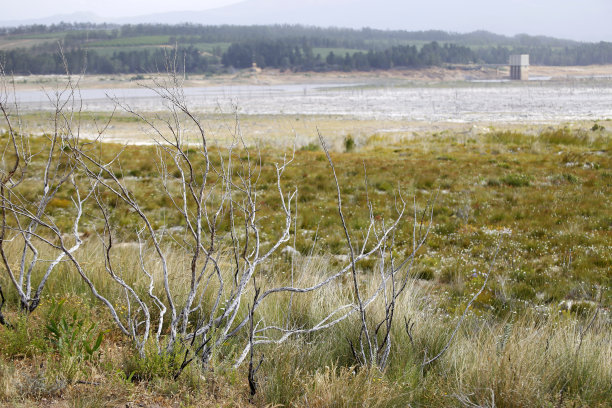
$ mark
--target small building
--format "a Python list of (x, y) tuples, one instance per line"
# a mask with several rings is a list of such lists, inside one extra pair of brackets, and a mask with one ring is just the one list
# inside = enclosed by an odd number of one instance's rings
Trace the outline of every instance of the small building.
[(510, 69), (510, 80), (528, 80), (529, 76), (529, 54), (523, 54), (521, 55), (510, 55), (509, 61)]
[(256, 62), (253, 62), (251, 67), (250, 70), (252, 73), (261, 73), (262, 71), (262, 69), (257, 66)]

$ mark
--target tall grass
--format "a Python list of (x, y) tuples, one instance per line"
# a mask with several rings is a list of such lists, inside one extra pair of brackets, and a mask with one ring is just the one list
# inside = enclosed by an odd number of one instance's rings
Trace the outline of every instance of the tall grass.
[[(359, 326), (356, 314), (330, 329), (292, 338), (284, 344), (257, 345), (254, 359), (264, 358), (257, 375), (258, 394), (249, 398), (245, 366), (234, 369), (229, 365), (246, 341), (243, 335), (226, 342), (205, 370), (196, 362), (176, 381), (172, 378), (181, 355), (160, 355), (154, 351), (140, 358), (69, 263), (62, 262), (46, 286), (41, 305), (31, 316), (21, 316), (4, 272), (0, 277), (8, 301), (3, 310), (14, 328), (0, 327), (0, 400), (6, 404), (41, 405), (42, 398), (58, 399), (60, 394), (74, 406), (115, 406), (134, 403), (194, 406), (431, 406), (573, 407), (578, 406), (608, 406), (612, 398), (612, 349), (609, 281), (611, 216), (607, 198), (610, 194), (610, 136), (604, 132), (570, 132), (562, 130), (538, 134), (506, 133), (478, 135), (462, 144), (453, 134), (440, 141), (393, 146), (358, 144), (352, 152), (334, 154), (346, 199), (350, 230), (358, 234), (367, 224), (363, 188), (353, 181), (362, 176), (364, 160), (368, 169), (370, 197), (380, 210), (376, 217), (387, 218), (393, 205), (383, 206), (398, 185), (421, 201), (440, 191), (434, 214), (434, 226), (426, 248), (418, 254), (414, 278), (396, 306), (389, 366), (383, 371), (358, 366), (348, 341), (358, 344)], [(297, 253), (283, 252), (263, 265), (257, 283), (262, 289), (292, 283), (302, 288), (320, 281), (345, 261), (346, 248), (334, 217), (337, 210), (326, 198), (331, 186), (321, 151), (296, 152), (296, 166), (286, 174), (300, 186)], [(67, 299), (65, 304), (106, 331), (100, 360), (85, 362), (71, 385), (57, 373), (61, 357), (45, 330), (46, 316), (51, 300)], [(341, 278), (322, 291), (305, 294), (281, 294), (257, 309), (255, 320), (283, 327), (310, 327), (333, 310), (354, 300), (350, 281)], [(141, 252), (131, 231), (133, 218), (121, 205), (114, 207), (113, 222), (125, 229), (111, 256), (116, 271), (146, 299), (148, 282), (141, 272)], [(146, 160), (151, 151), (141, 147), (129, 150), (132, 160), (124, 165), (125, 173), (134, 172), (131, 182), (160, 230), (175, 223), (155, 187), (154, 166)], [(115, 305), (125, 301), (125, 292), (108, 278), (96, 230), (98, 220), (86, 213), (84, 225), (85, 243), (76, 255), (101, 293)], [(478, 298), (445, 355), (425, 368), (422, 361), (443, 349), (491, 257), (491, 248), (501, 241), (501, 258), (486, 291)], [(182, 302), (187, 292), (189, 260), (180, 247), (182, 231), (169, 232), (166, 246), (173, 294)], [(260, 213), (270, 226), (274, 226), (273, 181), (269, 173), (272, 152), (262, 151)], [(367, 260), (358, 264), (359, 286), (365, 297), (376, 289), (377, 261)], [(155, 294), (162, 297), (161, 268), (145, 242), (142, 260), (154, 276)], [(411, 249), (411, 223), (397, 232), (398, 253)], [(384, 316), (384, 304), (380, 299), (368, 306), (369, 324)], [(64, 201), (56, 201), (52, 217), (69, 217)], [(233, 272), (222, 254), (219, 261), (224, 279), (232, 280)], [(20, 261), (20, 253), (7, 242), (11, 265)], [(245, 317), (253, 293), (248, 292), (238, 314)], [(85, 394), (110, 403), (87, 405)], [(40, 259), (54, 259), (54, 253), (47, 248), (40, 253)], [(33, 273), (35, 281), (43, 272), (43, 265)], [(204, 298), (204, 306), (214, 303), (212, 296)], [(58, 200), (69, 200), (69, 194), (58, 196)], [(75, 379), (99, 385), (79, 384)]]
[[(349, 322), (324, 335), (301, 339), (260, 352), (270, 356), (264, 365), (265, 374), (262, 398), (268, 402), (296, 406), (404, 406), (410, 404), (429, 406), (497, 406), (518, 407), (541, 406), (605, 406), (612, 397), (612, 342), (609, 335), (611, 326), (607, 316), (589, 314), (583, 317), (557, 310), (541, 313), (527, 311), (502, 320), (474, 313), (470, 315), (446, 354), (430, 367), (422, 367), (424, 356), (433, 356), (445, 345), (456, 323), (453, 317), (440, 315), (430, 288), (416, 280), (399, 304), (398, 316), (405, 316), (411, 320), (398, 319), (393, 330), (393, 357), (387, 370), (383, 372), (358, 367), (351, 356), (348, 339), (356, 337), (355, 322)], [(374, 314), (384, 314), (382, 302), (369, 311)], [(336, 300), (331, 293), (325, 293), (326, 308)], [(411, 330), (406, 332), (406, 322)]]
[[(578, 315), (553, 309), (540, 313), (529, 311), (503, 319), (478, 312), (470, 314), (446, 354), (431, 366), (422, 368), (423, 357), (435, 355), (443, 347), (456, 323), (455, 316), (440, 314), (440, 298), (427, 281), (413, 280), (398, 302), (392, 335), (392, 358), (385, 372), (358, 367), (350, 352), (349, 339), (355, 340), (359, 334), (355, 319), (349, 319), (331, 330), (296, 338), (285, 344), (256, 347), (256, 355), (264, 355), (264, 363), (259, 375), (260, 390), (254, 404), (283, 404), (287, 406), (376, 406), (387, 407), (413, 405), (436, 406), (491, 405), (513, 407), (544, 406), (604, 406), (612, 397), (612, 340), (609, 335), (612, 327), (605, 313)], [(282, 325), (288, 321), (306, 327), (340, 305), (351, 301), (352, 293), (347, 283), (340, 281), (324, 291), (293, 297), (286, 296), (259, 309), (257, 318)], [(196, 398), (201, 386), (197, 371), (190, 371), (178, 388), (171, 386), (176, 357), (163, 357), (154, 353), (142, 360), (124, 353), (124, 357), (116, 357), (111, 364), (122, 368), (131, 381), (148, 382), (159, 392), (188, 386), (191, 398)], [(30, 347), (33, 341), (40, 341), (40, 321), (34, 315), (27, 326), (20, 323), (8, 338), (6, 327), (0, 345), (5, 356), (12, 358), (17, 355), (48, 356), (50, 346)], [(297, 285), (310, 286), (327, 274), (330, 257), (313, 255), (296, 257), (292, 278)], [(72, 307), (83, 308), (76, 299), (88, 297), (88, 289), (69, 277), (72, 272), (65, 270), (49, 286), (50, 293), (63, 296), (73, 294)], [(136, 280), (138, 249), (132, 246), (122, 249), (117, 261), (126, 278)], [(3, 362), (0, 371), (3, 399), (9, 400), (17, 395), (20, 385), (13, 383), (13, 367)], [(263, 288), (292, 280), (290, 268), (271, 273), (261, 284)], [(91, 278), (101, 284), (106, 280), (103, 265), (93, 262)], [(170, 260), (173, 270), (179, 270), (185, 265), (181, 252), (177, 250)], [(374, 281), (365, 274), (361, 283), (364, 295), (376, 289)], [(213, 371), (218, 365), (217, 375), (230, 376), (223, 368), (224, 355), (213, 359)], [(376, 302), (368, 309), (371, 316), (384, 316), (384, 303)], [(110, 287), (104, 289), (111, 298), (121, 299), (121, 291)], [(98, 308), (97, 320), (108, 321), (109, 317)], [(94, 251), (98, 244), (92, 239), (84, 248)], [(174, 283), (179, 287), (182, 283), (179, 277)], [(224, 352), (233, 353), (229, 344)], [(113, 345), (105, 341), (106, 351)]]

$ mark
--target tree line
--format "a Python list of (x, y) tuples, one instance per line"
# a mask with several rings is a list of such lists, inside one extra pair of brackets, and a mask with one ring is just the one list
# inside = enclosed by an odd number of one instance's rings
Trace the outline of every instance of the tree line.
[(71, 72), (86, 72), (90, 74), (103, 74), (165, 72), (168, 58), (173, 58), (176, 51), (178, 69), (191, 73), (202, 73), (210, 71), (209, 59), (192, 46), (188, 47), (180, 47), (175, 50), (159, 49), (147, 49), (115, 52), (110, 55), (103, 55), (95, 51), (90, 51), (80, 48), (66, 50), (61, 53), (57, 52), (31, 53), (24, 49), (11, 50), (0, 54), (0, 62), (6, 73), (25, 75), (32, 74), (36, 75), (57, 74), (64, 74), (67, 66)]
[[(164, 25), (95, 25), (90, 31), (82, 24), (76, 25), (65, 24), (53, 26), (32, 26), (28, 28), (4, 29), (8, 36), (43, 34), (65, 32), (60, 40), (63, 56), (58, 53), (58, 44), (53, 42), (42, 43), (33, 47), (0, 51), (0, 61), (6, 73), (21, 74), (59, 74), (65, 72), (65, 63), (74, 72), (85, 70), (92, 74), (142, 73), (164, 71), (170, 48), (163, 45), (174, 45), (182, 69), (189, 73), (214, 73), (250, 67), (255, 62), (259, 67), (298, 71), (362, 71), (401, 68), (418, 68), (448, 64), (507, 64), (509, 55), (517, 53), (529, 54), (532, 65), (583, 65), (612, 63), (612, 42), (584, 43), (523, 35), (507, 37), (485, 32), (454, 34), (435, 31), (408, 32), (399, 31), (335, 29), (297, 26), (204, 26), (189, 24), (176, 26)], [(167, 35), (170, 41), (157, 47), (138, 48), (116, 47), (112, 50), (89, 46), (92, 42), (149, 35)], [(203, 52), (197, 47), (203, 43), (216, 45), (212, 53)], [(224, 51), (218, 44), (230, 42)], [(413, 44), (401, 43), (409, 39), (418, 42)], [(429, 42), (419, 42), (426, 38), (435, 38)]]
[(263, 41), (232, 44), (222, 56), (222, 63), (225, 67), (246, 68), (255, 63), (262, 68), (274, 68), (310, 71), (342, 70), (349, 71), (357, 70), (361, 71), (373, 69), (390, 69), (396, 67), (405, 67), (414, 68), (440, 65), (444, 63), (468, 63), (475, 62), (476, 56), (472, 50), (467, 47), (450, 44), (441, 45), (436, 42), (427, 43), (419, 49), (415, 46), (395, 46), (385, 50), (337, 54), (331, 51), (325, 56), (314, 53), (313, 48), (309, 43), (295, 44), (281, 40), (275, 42)]
[(418, 68), (448, 64), (507, 64), (511, 54), (529, 54), (531, 63), (538, 65), (577, 65), (612, 64), (612, 43), (604, 42), (569, 47), (555, 48), (547, 46), (496, 46), (475, 48), (451, 43), (442, 44), (436, 41), (429, 42), (420, 47), (409, 45), (393, 46), (383, 50), (358, 51), (351, 53), (337, 54), (331, 51), (326, 55), (314, 54), (312, 45), (304, 39), (299, 43), (282, 40), (272, 41), (252, 41), (232, 44), (223, 55), (222, 62), (225, 67), (245, 68), (251, 66), (253, 62), (262, 68), (275, 68), (312, 71), (338, 70), (353, 71), (365, 71), (375, 69), (410, 68)]
[(127, 38), (140, 36), (163, 35), (192, 39), (197, 37), (198, 41), (212, 43), (221, 42), (230, 43), (248, 40), (278, 40), (290, 38), (306, 38), (314, 47), (336, 47), (362, 49), (366, 50), (373, 49), (381, 50), (396, 45), (404, 45), (408, 42), (429, 42), (433, 41), (470, 46), (494, 46), (498, 45), (517, 47), (541, 46), (560, 47), (575, 47), (581, 43), (575, 41), (543, 36), (532, 36), (525, 34), (519, 34), (511, 37), (480, 30), (468, 33), (454, 33), (438, 30), (407, 31), (403, 30), (384, 30), (368, 28), (356, 29), (331, 27), (327, 28), (285, 24), (254, 26), (222, 25), (217, 26), (186, 23), (174, 25), (162, 24), (126, 24), (61, 23), (49, 25), (29, 25), (17, 27), (0, 27), (0, 35), (16, 36), (25, 35), (41, 35), (65, 32), (65, 36), (81, 36), (83, 41), (108, 38)]
[(395, 46), (380, 51), (372, 50), (341, 54), (331, 51), (326, 55), (314, 52), (314, 47), (306, 41), (277, 40), (273, 41), (254, 41), (232, 44), (220, 55), (203, 54), (193, 45), (177, 47), (174, 51), (163, 48), (147, 48), (114, 52), (108, 55), (78, 47), (66, 49), (61, 54), (48, 45), (30, 49), (18, 49), (0, 52), (0, 60), (5, 72), (16, 74), (60, 74), (65, 72), (65, 62), (72, 72), (86, 71), (92, 74), (146, 73), (164, 71), (167, 59), (177, 52), (180, 69), (190, 73), (214, 73), (251, 67), (254, 62), (258, 67), (298, 71), (356, 71), (383, 70), (397, 68), (419, 68), (452, 64), (506, 64), (511, 53), (530, 53), (530, 63), (540, 65), (583, 65), (612, 63), (612, 43), (585, 44), (575, 48), (567, 48), (556, 50), (546, 47), (509, 48), (500, 46), (476, 49), (454, 44), (441, 44), (435, 41), (419, 47), (413, 45)]

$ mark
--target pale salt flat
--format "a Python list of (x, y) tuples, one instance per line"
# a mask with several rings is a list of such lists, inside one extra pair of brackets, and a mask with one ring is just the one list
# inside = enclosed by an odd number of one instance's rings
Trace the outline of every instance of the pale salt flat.
[[(198, 87), (185, 88), (184, 92), (190, 108), (199, 113), (231, 113), (235, 111), (244, 115), (330, 115), (358, 119), (393, 120), (437, 122), (504, 122), (508, 123), (525, 122), (556, 122), (576, 120), (592, 120), (612, 118), (612, 84), (608, 81), (583, 83), (577, 82), (544, 82), (532, 81), (525, 83), (466, 83), (456, 86), (419, 87), (383, 86), (376, 84), (331, 85), (327, 84), (254, 85)], [(84, 110), (104, 112), (114, 109), (113, 97), (139, 111), (162, 111), (166, 103), (149, 88), (126, 88), (121, 89), (81, 89), (79, 95)], [(53, 92), (22, 90), (14, 95), (24, 111), (49, 110), (53, 108), (48, 98), (54, 99)]]

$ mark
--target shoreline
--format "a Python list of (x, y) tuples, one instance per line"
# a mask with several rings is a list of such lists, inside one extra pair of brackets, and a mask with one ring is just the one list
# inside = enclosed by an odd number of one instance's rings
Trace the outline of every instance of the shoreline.
[[(282, 72), (276, 69), (256, 70), (242, 70), (232, 74), (207, 75), (203, 74), (187, 74), (184, 83), (184, 87), (198, 87), (232, 85), (254, 85), (321, 84), (352, 84), (362, 82), (386, 84), (403, 84), (413, 82), (418, 85), (428, 85), (459, 82), (469, 83), (470, 80), (499, 80), (508, 79), (508, 67), (502, 66), (496, 68), (476, 65), (454, 65), (449, 67), (435, 67), (420, 69), (414, 69), (355, 72)], [(530, 77), (535, 78), (544, 78), (551, 81), (574, 81), (591, 80), (612, 81), (612, 65), (568, 66), (540, 66), (532, 65), (530, 69)], [(160, 74), (153, 73), (149, 74), (85, 75), (72, 75), (72, 77), (79, 80), (79, 86), (83, 89), (116, 88), (136, 88), (153, 84), (152, 78)], [(11, 85), (17, 90), (32, 90), (57, 86), (66, 82), (67, 75), (18, 75), (8, 79)], [(535, 81), (512, 81), (513, 84), (527, 83)]]

